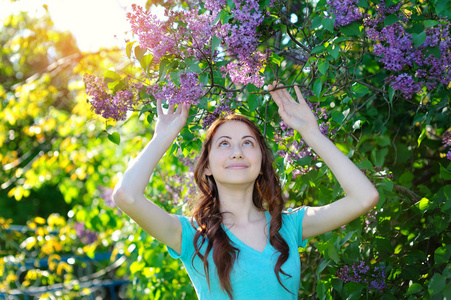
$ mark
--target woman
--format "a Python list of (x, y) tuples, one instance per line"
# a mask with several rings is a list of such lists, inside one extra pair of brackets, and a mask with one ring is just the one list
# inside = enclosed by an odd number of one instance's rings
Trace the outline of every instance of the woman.
[(286, 124), (300, 133), (304, 140), (329, 167), (346, 193), (345, 197), (330, 204), (319, 207), (304, 207), (289, 213), (282, 213), (283, 203), (281, 196), (281, 189), (272, 165), (271, 153), (257, 127), (245, 118), (235, 115), (215, 121), (210, 128), (205, 139), (200, 158), (195, 169), (195, 179), (200, 191), (200, 197), (193, 211), (193, 219), (169, 214), (147, 199), (143, 193), (158, 162), (184, 126), (188, 117), (189, 105), (170, 106), (167, 113), (163, 113), (161, 102), (157, 102), (158, 119), (153, 138), (128, 168), (115, 188), (114, 199), (118, 206), (152, 236), (167, 245), (171, 255), (182, 260), (200, 299), (297, 299), (300, 277), (300, 266), (298, 247), (304, 247), (308, 238), (336, 229), (362, 215), (375, 206), (379, 198), (377, 190), (363, 174), (328, 138), (321, 134), (316, 119), (299, 90), (295, 87), (298, 101), (294, 100), (286, 89), (276, 89), (270, 85), (269, 90), (279, 109), (279, 113)]

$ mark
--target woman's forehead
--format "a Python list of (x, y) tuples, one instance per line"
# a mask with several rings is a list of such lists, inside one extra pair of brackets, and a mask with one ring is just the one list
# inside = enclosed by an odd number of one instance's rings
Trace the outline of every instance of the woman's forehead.
[(240, 139), (247, 136), (251, 136), (255, 138), (257, 137), (255, 135), (250, 128), (246, 123), (239, 121), (230, 121), (223, 124), (218, 128), (213, 136), (214, 141), (215, 140), (220, 137), (224, 136), (235, 139), (237, 138)]

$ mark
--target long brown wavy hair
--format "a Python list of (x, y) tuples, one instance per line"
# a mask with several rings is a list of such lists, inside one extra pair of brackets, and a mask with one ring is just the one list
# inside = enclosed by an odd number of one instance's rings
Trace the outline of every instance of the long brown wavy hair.
[[(269, 242), (280, 254), (274, 269), (275, 273), (280, 284), (288, 291), (281, 281), (280, 273), (292, 277), (280, 269), (289, 257), (289, 248), (287, 243), (279, 233), (282, 223), (282, 211), (284, 204), (281, 194), (281, 189), (279, 179), (273, 167), (274, 158), (262, 134), (256, 125), (246, 117), (234, 114), (230, 114), (216, 119), (208, 130), (204, 141), (199, 159), (195, 166), (194, 177), (200, 192), (192, 205), (193, 227), (196, 220), (198, 228), (194, 238), (195, 255), (192, 261), (197, 256), (203, 261), (205, 274), (209, 286), (209, 268), (207, 258), (209, 254), (213, 249), (213, 260), (216, 266), (221, 288), (233, 299), (230, 277), (231, 271), (240, 251), (231, 244), (229, 237), (221, 226), (223, 219), (221, 211), (217, 186), (213, 176), (205, 176), (205, 170), (209, 165), (209, 152), (211, 148), (212, 138), (218, 128), (226, 122), (239, 121), (246, 124), (257, 139), (262, 155), (261, 173), (256, 179), (253, 190), (253, 205), (263, 211), (268, 210), (271, 216), (269, 232)], [(200, 250), (205, 243), (207, 243), (205, 252), (201, 254)]]

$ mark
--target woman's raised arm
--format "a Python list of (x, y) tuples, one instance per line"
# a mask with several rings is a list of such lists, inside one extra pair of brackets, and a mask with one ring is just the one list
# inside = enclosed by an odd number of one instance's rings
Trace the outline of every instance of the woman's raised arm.
[(180, 104), (174, 111), (175, 105), (170, 105), (167, 114), (164, 113), (161, 105), (161, 101), (157, 101), (157, 111), (158, 117), (154, 134), (152, 139), (135, 159), (131, 161), (127, 169), (115, 187), (113, 195), (113, 199), (118, 206), (123, 211), (129, 216), (148, 233), (180, 254), (182, 229), (180, 222), (176, 217), (169, 214), (149, 200), (144, 195), (145, 190), (152, 174), (160, 159), (171, 145), (186, 123), (190, 106), (186, 104)]
[(280, 115), (287, 125), (299, 132), (304, 140), (326, 164), (335, 176), (346, 194), (345, 197), (330, 204), (318, 207), (310, 207), (306, 212), (303, 222), (303, 239), (307, 238), (333, 230), (353, 220), (367, 212), (376, 205), (379, 199), (379, 195), (376, 189), (370, 181), (360, 170), (357, 166), (350, 161), (348, 157), (341, 152), (329, 139), (320, 132), (316, 118), (303, 97), (299, 89), (295, 87), (298, 101), (294, 100), (286, 89), (282, 89), (274, 90), (275, 86), (270, 85), (269, 88), (271, 95), (278, 106)]

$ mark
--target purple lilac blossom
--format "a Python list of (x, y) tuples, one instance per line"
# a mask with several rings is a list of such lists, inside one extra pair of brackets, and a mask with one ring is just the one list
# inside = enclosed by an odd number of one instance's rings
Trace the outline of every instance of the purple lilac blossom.
[(97, 233), (94, 232), (89, 229), (85, 228), (85, 225), (82, 223), (75, 223), (74, 226), (75, 231), (76, 229), (76, 233), (77, 237), (81, 240), (81, 242), (87, 245), (94, 243), (97, 239)]
[(105, 205), (111, 208), (113, 208), (117, 207), (117, 206), (113, 200), (113, 189), (101, 186), (102, 187), (99, 187), (100, 192), (100, 196), (99, 197), (104, 200)]
[[(447, 130), (442, 136), (442, 141), (445, 147), (450, 147), (451, 145), (451, 131)], [(446, 155), (446, 158), (449, 160), (451, 160), (451, 149), (449, 149)]]
[(361, 20), (363, 16), (359, 9), (357, 0), (328, 0), (327, 3), (331, 8), (330, 11), (331, 13), (335, 14), (335, 27), (348, 25), (354, 21)]
[[(364, 24), (366, 27), (368, 38), (375, 43), (373, 47), (373, 52), (380, 60), (384, 64), (384, 68), (389, 71), (400, 72), (394, 74), (387, 78), (387, 82), (391, 85), (393, 89), (401, 91), (406, 98), (410, 98), (415, 94), (421, 92), (424, 86), (428, 91), (436, 88), (438, 84), (448, 85), (451, 80), (451, 38), (449, 33), (450, 23), (447, 19), (441, 19), (439, 24), (425, 28), (426, 38), (423, 44), (419, 45), (415, 45), (412, 41), (412, 35), (407, 32), (399, 21), (388, 26), (384, 26), (385, 17), (391, 14), (399, 14), (400, 19), (406, 21), (407, 16), (400, 13), (401, 3), (386, 8), (384, 1), (377, 4), (375, 12), (372, 16), (368, 15), (364, 18)], [(440, 56), (436, 57), (430, 50), (437, 47), (440, 51)]]
[(370, 271), (370, 266), (366, 265), (365, 261), (359, 261), (354, 263), (351, 268), (347, 265), (346, 265), (339, 269), (336, 273), (337, 278), (344, 281), (345, 283), (349, 282), (353, 282), (367, 284), (369, 290), (376, 290), (381, 292), (386, 288), (385, 279), (385, 271), (384, 267), (375, 267), (373, 271)]
[(233, 111), (230, 107), (230, 101), (231, 100), (227, 99), (220, 104), (222, 105), (217, 106), (213, 112), (205, 117), (203, 121), (203, 128), (205, 129), (209, 128), (214, 121), (219, 117), (222, 116), (232, 113)]
[(150, 95), (151, 92), (155, 97), (155, 98), (163, 101), (168, 100), (169, 104), (178, 104), (182, 103), (197, 104), (200, 98), (204, 96), (203, 88), (203, 84), (199, 82), (198, 78), (198, 74), (193, 72), (187, 72), (179, 75), (180, 86), (178, 87), (172, 82), (170, 82), (165, 85), (161, 87), (157, 85), (148, 88), (147, 91)]
[(393, 75), (386, 78), (386, 82), (390, 84), (394, 90), (399, 90), (403, 93), (406, 98), (411, 98), (413, 94), (418, 93), (421, 91), (421, 83), (415, 83), (415, 81), (412, 77), (412, 76), (405, 73), (395, 76)]
[(107, 91), (107, 87), (102, 79), (89, 74), (84, 74), (83, 80), (86, 87), (86, 92), (91, 98), (89, 101), (92, 105), (91, 109), (97, 114), (101, 115), (106, 119), (111, 118), (118, 121), (121, 120), (125, 120), (127, 111), (133, 110), (137, 100), (134, 94), (131, 90), (135, 89), (140, 86), (130, 85), (126, 86), (123, 90), (119, 91), (114, 95), (109, 94)]

